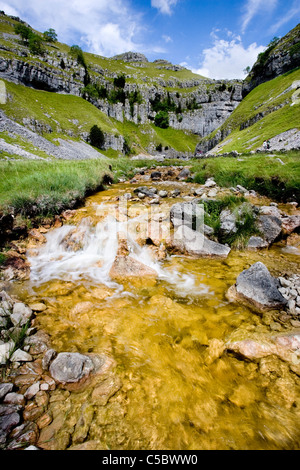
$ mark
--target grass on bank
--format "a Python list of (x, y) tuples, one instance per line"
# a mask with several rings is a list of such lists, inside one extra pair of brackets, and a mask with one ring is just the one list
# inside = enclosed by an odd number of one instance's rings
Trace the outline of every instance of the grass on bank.
[(105, 182), (105, 176), (112, 178), (108, 162), (103, 160), (75, 161), (57, 161), (53, 162), (35, 161), (19, 161), (0, 162), (0, 209), (6, 212), (11, 212), (25, 216), (33, 217), (59, 214), (63, 210), (73, 207), (81, 201), (90, 192), (100, 190)]
[[(117, 182), (120, 177), (128, 178), (134, 175), (134, 168), (149, 167), (156, 163), (151, 160), (140, 160), (136, 161), (125, 158), (101, 160), (60, 161), (56, 160), (48, 161), (30, 161), (24, 160), (0, 161), (0, 211), (31, 218), (56, 215), (83, 202), (87, 195), (102, 189), (107, 183), (112, 181)], [(177, 160), (173, 161), (166, 160), (164, 165), (182, 163)]]
[[(156, 162), (151, 160), (131, 160), (127, 158), (118, 159), (70, 161), (27, 161), (23, 160), (7, 161), (0, 161), (0, 211), (9, 212), (31, 218), (59, 214), (64, 210), (75, 206), (83, 201), (86, 195), (101, 189), (105, 184), (107, 176), (116, 182), (120, 177), (129, 178), (133, 175), (136, 168), (155, 166)], [(191, 161), (165, 160), (163, 165), (190, 165), (196, 183), (203, 184), (208, 177), (213, 177), (220, 187), (230, 187), (239, 184), (278, 201), (296, 200), (300, 202), (300, 152), (291, 152), (276, 157), (260, 154), (253, 156), (245, 156), (241, 159), (226, 157)]]
[(285, 154), (281, 154), (277, 156), (271, 156), (267, 154), (245, 155), (238, 159), (229, 157), (220, 157), (195, 161), (192, 165), (192, 171), (195, 175), (194, 181), (198, 183), (203, 184), (208, 177), (213, 177), (219, 186), (228, 187), (239, 185), (243, 186), (249, 190), (253, 189), (262, 195), (267, 196), (274, 200), (284, 202), (290, 199), (295, 201), (300, 202), (300, 151), (292, 151)]

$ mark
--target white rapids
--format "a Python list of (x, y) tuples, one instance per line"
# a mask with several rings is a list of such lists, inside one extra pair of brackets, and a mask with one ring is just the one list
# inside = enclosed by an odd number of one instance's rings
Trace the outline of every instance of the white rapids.
[(28, 259), (31, 266), (31, 280), (36, 286), (55, 279), (71, 281), (89, 280), (97, 284), (101, 283), (120, 291), (124, 288), (111, 279), (109, 274), (118, 252), (118, 233), (127, 233), (127, 244), (131, 257), (156, 271), (158, 275), (158, 279), (167, 283), (170, 289), (175, 289), (184, 297), (190, 295), (196, 296), (208, 294), (209, 290), (207, 286), (196, 281), (196, 277), (192, 273), (184, 274), (175, 269), (171, 270), (164, 266), (165, 262), (156, 260), (149, 246), (140, 246), (137, 242), (135, 232), (132, 228), (136, 222), (143, 221), (143, 216), (139, 216), (124, 222), (119, 222), (113, 215), (109, 215), (95, 226), (89, 218), (82, 219), (79, 225), (67, 225), (51, 230), (45, 235), (47, 242), (28, 255)]

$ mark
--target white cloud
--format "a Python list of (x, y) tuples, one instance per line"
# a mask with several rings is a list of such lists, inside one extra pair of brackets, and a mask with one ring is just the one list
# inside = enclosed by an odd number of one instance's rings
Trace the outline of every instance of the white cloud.
[[(71, 45), (81, 43), (82, 48), (101, 55), (110, 56), (130, 50), (141, 51), (142, 47), (137, 39), (141, 29), (141, 19), (138, 13), (130, 9), (128, 2), (123, 0), (71, 0), (67, 1), (57, 0), (48, 0), (44, 2), (37, 0), (10, 0), (10, 8), (16, 10), (19, 16), (36, 29), (43, 31), (49, 28), (55, 28), (60, 41)], [(5, 12), (10, 14), (5, 3), (0, 2)]]
[[(259, 53), (261, 53), (265, 48), (254, 43), (245, 48), (240, 37), (232, 34), (232, 39), (230, 40), (220, 38), (216, 36), (214, 31), (214, 43), (212, 47), (203, 50), (203, 60), (200, 67), (188, 67), (195, 73), (214, 79), (241, 79), (245, 78), (244, 69), (249, 66), (251, 67), (254, 63)], [(186, 66), (189, 64), (183, 64)]]
[(178, 0), (151, 0), (151, 6), (158, 9), (161, 13), (169, 15), (173, 14), (171, 8), (177, 4)]
[(278, 0), (247, 0), (247, 2), (244, 8), (245, 12), (242, 18), (242, 32), (244, 33), (246, 30), (249, 24), (256, 15), (261, 12), (269, 12), (273, 11), (276, 6), (277, 6)]
[(0, 1), (0, 10), (5, 12), (8, 15), (15, 16), (19, 16), (19, 12), (14, 8), (10, 5), (7, 4), (7, 3)]

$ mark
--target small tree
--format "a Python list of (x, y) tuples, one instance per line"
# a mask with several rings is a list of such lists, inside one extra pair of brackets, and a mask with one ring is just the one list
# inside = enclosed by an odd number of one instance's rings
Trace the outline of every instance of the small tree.
[(50, 28), (50, 29), (46, 31), (43, 33), (44, 39), (46, 42), (53, 43), (57, 42), (57, 35), (54, 29)]
[(103, 133), (101, 129), (96, 125), (95, 125), (91, 128), (90, 132), (89, 137), (91, 145), (99, 149), (103, 149), (105, 138)]

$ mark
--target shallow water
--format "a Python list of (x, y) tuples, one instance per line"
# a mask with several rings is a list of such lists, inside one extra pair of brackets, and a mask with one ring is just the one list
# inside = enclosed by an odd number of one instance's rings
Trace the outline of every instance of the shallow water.
[[(58, 414), (64, 410), (66, 417), (63, 430), (57, 435), (58, 443), (64, 431), (68, 436), (68, 446), (77, 443), (72, 440), (75, 422), (81, 415), (83, 405), (91, 403), (94, 415), (86, 439), (99, 449), (176, 449), (185, 450), (208, 449), (300, 449), (300, 378), (289, 370), (289, 366), (276, 358), (263, 360), (259, 363), (246, 362), (226, 352), (211, 364), (207, 356), (209, 341), (216, 338), (224, 341), (238, 328), (251, 332), (271, 332), (266, 317), (260, 317), (247, 308), (227, 299), (226, 293), (241, 271), (257, 261), (262, 261), (274, 275), (299, 273), (299, 254), (280, 245), (262, 253), (232, 252), (226, 260), (194, 259), (182, 256), (171, 256), (159, 262), (153, 254), (153, 246), (139, 246), (136, 225), (140, 228), (144, 224), (145, 207), (128, 203), (129, 219), (121, 208), (115, 220), (116, 197), (133, 189), (129, 186), (119, 185), (89, 198), (84, 206), (68, 224), (47, 234), (47, 244), (31, 253), (31, 280), (22, 286), (22, 294), (25, 300), (43, 300), (48, 309), (37, 317), (38, 326), (48, 333), (56, 350), (86, 353), (105, 353), (116, 360), (118, 376), (122, 379), (123, 386), (104, 407), (90, 402), (91, 391), (67, 394), (61, 407), (55, 409)], [(128, 243), (131, 255), (157, 271), (158, 277), (155, 283), (140, 278), (137, 282), (118, 283), (110, 279), (109, 272), (118, 250), (118, 233), (128, 229), (128, 223), (133, 224)], [(174, 199), (164, 201), (156, 210), (162, 214), (174, 203)]]

